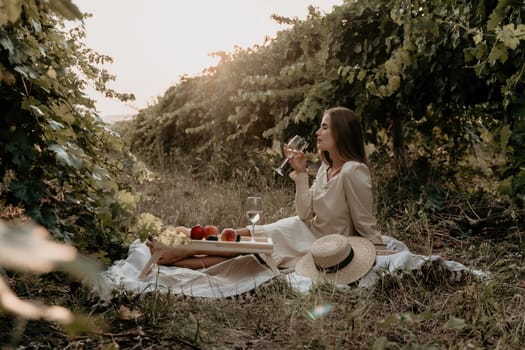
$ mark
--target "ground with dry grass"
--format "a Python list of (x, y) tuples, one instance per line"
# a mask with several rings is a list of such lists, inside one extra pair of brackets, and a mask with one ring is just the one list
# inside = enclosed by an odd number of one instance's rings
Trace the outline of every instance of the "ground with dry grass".
[[(283, 278), (276, 278), (250, 292), (236, 297), (214, 300), (153, 293), (133, 295), (120, 290), (110, 303), (102, 303), (80, 284), (60, 273), (38, 277), (20, 274), (8, 274), (8, 280), (19, 295), (44, 300), (52, 304), (65, 305), (86, 316), (85, 321), (92, 333), (66, 331), (51, 323), (19, 320), (0, 314), (0, 342), (5, 348), (40, 349), (273, 349), (460, 349), (522, 349), (525, 342), (525, 278), (523, 229), (523, 213), (510, 209), (502, 203), (481, 198), (477, 202), (457, 196), (448, 200), (441, 209), (422, 207), (421, 203), (404, 199), (386, 198), (379, 196), (378, 214), (383, 231), (405, 242), (411, 250), (423, 254), (439, 254), (444, 257), (490, 273), (490, 278), (480, 279), (468, 274), (455, 275), (436, 264), (429, 263), (420, 270), (385, 276), (374, 286), (368, 289), (352, 286), (343, 290), (324, 285), (318, 286), (307, 294), (299, 294), (289, 287)], [(293, 189), (289, 182), (255, 183), (210, 181), (189, 174), (172, 173), (140, 189), (146, 195), (138, 211), (147, 211), (161, 217), (165, 223), (188, 226), (197, 223), (234, 227), (247, 224), (243, 209), (244, 198), (254, 193), (264, 197), (266, 223), (293, 214)], [(332, 309), (323, 317), (312, 319), (308, 314), (316, 305), (329, 305)]]

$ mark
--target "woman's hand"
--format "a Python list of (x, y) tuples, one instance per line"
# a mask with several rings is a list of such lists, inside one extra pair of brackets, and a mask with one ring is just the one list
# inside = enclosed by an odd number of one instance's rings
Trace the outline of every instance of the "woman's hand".
[(296, 173), (302, 173), (306, 172), (307, 164), (307, 160), (305, 155), (303, 152), (295, 150), (285, 149), (284, 151), (287, 156), (291, 156), (290, 160), (289, 158), (289, 163)]

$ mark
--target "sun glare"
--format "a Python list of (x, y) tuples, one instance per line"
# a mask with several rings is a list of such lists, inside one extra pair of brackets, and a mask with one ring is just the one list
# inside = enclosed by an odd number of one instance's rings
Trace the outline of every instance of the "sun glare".
[(331, 10), (332, 6), (341, 4), (343, 0), (292, 0), (288, 1), (276, 0), (253, 1), (237, 0), (164, 1), (96, 0), (74, 0), (81, 11), (93, 14), (86, 22), (87, 38), (86, 45), (98, 52), (113, 57), (114, 63), (106, 67), (118, 79), (109, 86), (117, 91), (134, 93), (137, 99), (126, 104), (119, 101), (106, 99), (99, 95), (93, 90), (88, 91), (89, 95), (97, 101), (97, 108), (103, 118), (119, 118), (135, 114), (138, 110), (154, 103), (165, 90), (174, 84), (184, 75), (194, 76), (206, 68), (217, 64), (217, 58), (208, 54), (218, 51), (231, 51), (236, 47), (246, 48), (263, 43), (266, 36), (273, 37), (279, 30), (286, 29), (271, 19), (272, 14), (302, 18), (306, 17), (308, 5), (312, 5), (326, 12)]

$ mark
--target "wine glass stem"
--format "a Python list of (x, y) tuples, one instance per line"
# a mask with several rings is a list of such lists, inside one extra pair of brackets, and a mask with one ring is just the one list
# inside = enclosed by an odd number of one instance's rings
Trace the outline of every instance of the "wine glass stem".
[(286, 165), (289, 159), (287, 156), (283, 161), (278, 168), (281, 169)]
[(283, 176), (283, 169), (284, 167), (287, 163), (291, 157), (286, 156), (285, 158), (279, 166), (279, 167), (273, 169), (280, 175)]
[(255, 223), (252, 223), (251, 239), (253, 241), (254, 241), (255, 233)]

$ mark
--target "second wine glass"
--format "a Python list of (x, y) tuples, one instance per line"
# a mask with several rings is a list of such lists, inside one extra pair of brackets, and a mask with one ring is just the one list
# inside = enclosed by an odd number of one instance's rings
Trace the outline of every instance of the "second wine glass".
[(255, 230), (255, 224), (260, 221), (262, 214), (262, 198), (260, 197), (248, 197), (246, 201), (246, 214), (248, 219), (252, 225), (251, 235), (253, 240)]

